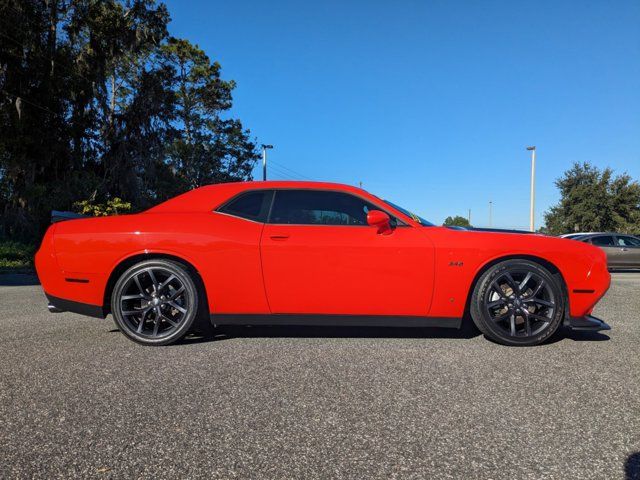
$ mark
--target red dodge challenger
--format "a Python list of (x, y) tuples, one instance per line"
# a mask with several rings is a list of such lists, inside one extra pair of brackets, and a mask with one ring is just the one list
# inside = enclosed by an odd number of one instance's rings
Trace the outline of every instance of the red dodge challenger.
[(103, 318), (111, 312), (120, 330), (132, 340), (149, 345), (166, 345), (176, 341), (198, 325), (265, 324), (459, 327), (467, 315), (488, 338), (507, 345), (535, 345), (550, 337), (562, 324), (573, 329), (602, 330), (610, 327), (590, 314), (609, 286), (610, 278), (603, 250), (580, 242), (539, 235), (456, 229), (436, 226), (402, 208), (358, 188), (340, 184), (305, 182), (248, 182), (205, 186), (181, 195), (139, 214), (69, 220), (51, 225), (36, 256), (36, 268), (52, 312), (67, 311)]

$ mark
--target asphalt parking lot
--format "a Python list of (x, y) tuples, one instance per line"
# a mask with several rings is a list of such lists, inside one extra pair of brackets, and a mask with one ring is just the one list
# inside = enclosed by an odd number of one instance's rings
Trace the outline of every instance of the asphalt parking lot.
[(0, 276), (0, 478), (90, 477), (95, 478), (383, 478), (592, 479), (640, 479), (640, 273), (619, 273), (595, 314), (609, 322), (614, 330), (603, 334), (566, 332), (547, 345), (531, 348), (509, 348), (489, 342), (474, 331), (269, 327), (232, 329), (212, 340), (191, 338), (176, 346), (155, 348), (139, 346), (118, 333), (111, 319), (97, 320), (70, 314), (49, 314), (39, 285), (14, 285), (28, 282)]

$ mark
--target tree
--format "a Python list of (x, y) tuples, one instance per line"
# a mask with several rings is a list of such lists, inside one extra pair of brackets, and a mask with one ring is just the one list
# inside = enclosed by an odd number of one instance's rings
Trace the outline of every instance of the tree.
[(613, 171), (609, 168), (602, 170), (588, 163), (576, 163), (555, 182), (561, 196), (560, 202), (545, 213), (545, 223), (544, 232), (555, 235), (576, 231), (616, 231), (626, 233), (640, 233), (640, 184), (625, 173), (614, 177)]
[(445, 220), (443, 224), (445, 226), (452, 226), (471, 227), (471, 225), (467, 218), (457, 215), (454, 217), (448, 216)]
[(235, 83), (221, 78), (221, 66), (189, 41), (170, 37), (167, 27), (170, 19), (166, 6), (154, 0), (0, 0), (0, 192), (0, 240), (3, 236), (35, 242), (47, 226), (51, 209), (68, 210), (77, 205), (107, 205), (117, 198), (139, 210), (186, 190), (207, 183), (250, 179), (252, 168), (258, 157), (256, 145), (240, 121), (229, 116)]
[(186, 40), (170, 38), (161, 51), (163, 61), (175, 69), (175, 76), (172, 81), (176, 107), (176, 113), (174, 125), (177, 134), (168, 149), (168, 164), (176, 171), (175, 182), (165, 190), (167, 196), (172, 196), (178, 192), (212, 183), (246, 180), (250, 178), (252, 168), (258, 157), (255, 147), (249, 137), (249, 131), (244, 130), (239, 120), (222, 118), (222, 114), (231, 108), (232, 100), (231, 92), (235, 87), (235, 82), (222, 80), (220, 74), (221, 66), (216, 62), (212, 63), (207, 55), (199, 48)]
[(67, 123), (68, 97), (63, 93), (72, 80), (66, 67), (69, 63), (69, 52), (60, 46), (59, 19), (68, 8), (68, 2), (53, 0), (49, 2), (35, 1), (0, 2), (0, 16), (2, 36), (0, 47), (0, 209), (2, 221), (0, 227), (4, 232), (23, 238), (36, 236), (38, 225), (44, 221), (43, 213), (52, 198), (65, 198), (57, 187), (60, 172), (69, 172), (69, 145), (58, 140), (69, 136), (69, 127)]

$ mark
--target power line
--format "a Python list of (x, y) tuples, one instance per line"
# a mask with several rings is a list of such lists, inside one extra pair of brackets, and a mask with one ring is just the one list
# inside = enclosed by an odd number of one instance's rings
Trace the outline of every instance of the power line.
[(296, 173), (291, 173), (291, 171), (287, 171), (286, 167), (283, 167), (280, 163), (280, 166), (272, 165), (269, 168), (272, 169), (282, 177), (287, 180), (298, 181), (302, 181), (306, 179), (310, 181), (315, 181), (306, 177), (301, 177), (301, 175)]
[(57, 113), (43, 106), (31, 101), (24, 97), (7, 91), (4, 89), (0, 89), (0, 91), (4, 93), (9, 96), (13, 97), (33, 106), (49, 113), (53, 115), (58, 115)]
[(292, 181), (293, 180), (289, 178), (284, 176), (277, 172), (272, 172), (270, 175), (270, 180), (288, 181)]
[(281, 165), (279, 166), (272, 165), (272, 167), (274, 167), (282, 174), (293, 180), (302, 181), (306, 179), (300, 176), (300, 175), (296, 173), (292, 173), (292, 172)]
[[(17, 45), (30, 52), (35, 56), (47, 60), (51, 60), (43, 54), (39, 52), (35, 52), (19, 41), (12, 37), (0, 32), (0, 36), (2, 36), (13, 42)], [(79, 73), (59, 63), (56, 63), (56, 67), (85, 80), (90, 83), (95, 83), (97, 79), (90, 79)], [(123, 52), (118, 56), (127, 61), (131, 64), (136, 64), (137, 60), (133, 59), (128, 55)], [(9, 52), (4, 53), (9, 53), (18, 58), (16, 54)], [(0, 16), (0, 20), (3, 20)], [(24, 23), (30, 23), (29, 21)]]
[(278, 168), (274, 168), (273, 165), (269, 168), (270, 173), (270, 177), (273, 178), (275, 177), (276, 180), (294, 180), (289, 173), (285, 172), (285, 171)]
[(296, 178), (292, 177), (292, 175), (281, 168), (274, 166), (276, 165), (272, 165), (271, 164), (270, 169), (286, 180), (299, 180)]
[(290, 168), (271, 159), (270, 158), (269, 162), (280, 166), (282, 170), (283, 169), (286, 170), (299, 177), (310, 181), (314, 181), (314, 180), (307, 176)]
[[(0, 35), (8, 39), (24, 49), (29, 51), (33, 55), (42, 59), (48, 60), (47, 59), (44, 54), (40, 53), (28, 48), (28, 47), (17, 40), (1, 32), (0, 31)], [(85, 80), (90, 83), (94, 83), (96, 81), (90, 79), (75, 71), (70, 69), (59, 63), (56, 63), (56, 67)], [(4, 52), (10, 54), (17, 58), (20, 58), (17, 54), (10, 52)]]
[(297, 180), (299, 179), (293, 177), (289, 174), (283, 170), (276, 168), (273, 164), (270, 169), (273, 172), (277, 174), (283, 178), (283, 179), (290, 180)]
[(24, 12), (21, 11), (10, 5), (6, 4), (5, 7), (12, 9), (12, 10), (20, 15), (24, 16), (25, 15)]

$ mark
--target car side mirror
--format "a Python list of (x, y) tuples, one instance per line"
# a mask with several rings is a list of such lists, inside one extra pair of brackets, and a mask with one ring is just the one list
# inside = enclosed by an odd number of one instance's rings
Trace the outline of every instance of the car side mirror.
[(388, 214), (382, 211), (378, 210), (370, 210), (367, 214), (367, 224), (377, 229), (377, 233), (385, 235), (392, 233), (391, 220)]

